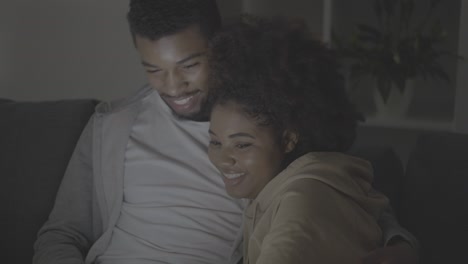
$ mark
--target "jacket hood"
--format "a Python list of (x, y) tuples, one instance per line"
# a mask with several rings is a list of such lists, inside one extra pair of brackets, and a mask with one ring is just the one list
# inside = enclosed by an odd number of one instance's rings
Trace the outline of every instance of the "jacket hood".
[(372, 188), (373, 174), (373, 169), (371, 163), (363, 159), (342, 153), (334, 152), (312, 152), (302, 156), (294, 161), (284, 170), (269, 182), (259, 194), (256, 199), (252, 201), (252, 205), (258, 203), (255, 207), (260, 210), (265, 209), (271, 204), (276, 196), (281, 194), (291, 183), (304, 179), (310, 179), (319, 181), (326, 184), (340, 193), (355, 201), (370, 214), (376, 217), (380, 215), (383, 203), (388, 203), (388, 199), (383, 195)]

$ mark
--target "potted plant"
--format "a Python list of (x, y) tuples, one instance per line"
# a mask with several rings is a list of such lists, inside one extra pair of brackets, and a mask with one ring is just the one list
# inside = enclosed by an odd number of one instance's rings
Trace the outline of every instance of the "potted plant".
[(415, 19), (415, 0), (373, 0), (373, 9), (377, 20), (377, 24), (358, 24), (350, 39), (341, 39), (334, 34), (333, 41), (339, 55), (349, 64), (349, 77), (351, 90), (359, 87), (359, 83), (363, 77), (371, 77), (376, 83), (376, 95), (381, 97), (381, 102), (387, 105), (391, 92), (407, 93), (410, 88), (408, 82), (419, 75), (425, 79), (432, 78), (449, 81), (449, 77), (440, 62), (441, 57), (453, 55), (440, 48), (440, 44), (444, 41), (447, 35), (440, 23), (439, 19), (433, 17), (433, 12), (441, 0), (429, 0), (423, 17), (419, 19)]

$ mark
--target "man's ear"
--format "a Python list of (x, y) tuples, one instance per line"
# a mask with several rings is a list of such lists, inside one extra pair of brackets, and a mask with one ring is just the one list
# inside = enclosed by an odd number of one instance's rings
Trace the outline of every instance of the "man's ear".
[(299, 135), (297, 132), (287, 129), (283, 134), (283, 148), (285, 153), (288, 153), (294, 150), (299, 139)]

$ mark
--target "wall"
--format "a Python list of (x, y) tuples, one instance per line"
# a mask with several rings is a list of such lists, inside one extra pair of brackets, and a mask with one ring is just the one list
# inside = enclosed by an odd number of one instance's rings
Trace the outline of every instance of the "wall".
[[(94, 98), (107, 100), (124, 97), (145, 83), (145, 77), (131, 39), (125, 16), (128, 9), (129, 0), (13, 0), (15, 1), (0, 1), (0, 97), (22, 100), (49, 100), (69, 98)], [(224, 17), (235, 17), (240, 11), (241, 1), (222, 1), (218, 1)]]
[(302, 18), (307, 22), (312, 32), (313, 32), (318, 36), (322, 36), (323, 6), (323, 0), (287, 0), (289, 1), (281, 0), (243, 0), (242, 10), (245, 12), (265, 16), (273, 16), (278, 15)]
[(88, 0), (44, 0), (40, 1), (30, 0), (20, 0), (18, 1), (1, 1), (0, 6), (2, 21), (0, 52), (1, 56), (0, 96), (21, 100), (49, 100), (65, 98), (87, 98), (110, 99), (124, 96), (144, 83), (144, 77), (129, 35), (125, 16), (129, 0), (102, 0), (98, 1)]
[(468, 133), (468, 102), (468, 80), (468, 0), (463, 0), (461, 4), (460, 13), (460, 22), (458, 50), (460, 55), (464, 57), (464, 60), (459, 60), (458, 65), (457, 87), (456, 96), (455, 119), (455, 130), (461, 132)]
[[(145, 77), (129, 35), (125, 16), (128, 6), (128, 0), (40, 0), (0, 1), (0, 96), (20, 100), (48, 100), (68, 98), (95, 98), (108, 100), (125, 96), (145, 83)], [(218, 0), (219, 6), (224, 18), (235, 18), (242, 10), (259, 14), (278, 14), (304, 17), (318, 35), (322, 34), (323, 8), (324, 0)], [(420, 96), (413, 111), (418, 115), (421, 109), (433, 111), (422, 115), (452, 118), (455, 88), (449, 85), (436, 83), (419, 89)], [(347, 26), (366, 18), (363, 14), (371, 9), (365, 7), (369, 0), (333, 0), (336, 26), (341, 26), (349, 31)], [(457, 24), (460, 1), (441, 1), (445, 6), (439, 10), (448, 20), (450, 25)], [(467, 82), (467, 64), (459, 64), (458, 69), (457, 100), (467, 101), (466, 89), (462, 89), (462, 84)], [(466, 25), (460, 29), (456, 26), (448, 27), (453, 40), (451, 45), (463, 47), (466, 54), (466, 35), (457, 43), (456, 37), (459, 32), (467, 32)], [(461, 113), (468, 113), (468, 105), (458, 102), (456, 112)], [(463, 0), (463, 7), (466, 21), (467, 1)], [(457, 123), (462, 125), (468, 123), (458, 119)], [(456, 73), (455, 66), (451, 65), (452, 73)], [(440, 94), (440, 88), (444, 89), (448, 92)]]

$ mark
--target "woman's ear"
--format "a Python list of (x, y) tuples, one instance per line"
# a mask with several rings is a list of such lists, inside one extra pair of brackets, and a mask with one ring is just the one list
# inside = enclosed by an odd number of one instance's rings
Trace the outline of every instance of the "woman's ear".
[(285, 153), (288, 153), (294, 150), (299, 139), (299, 136), (297, 132), (287, 129), (283, 134), (283, 148)]

